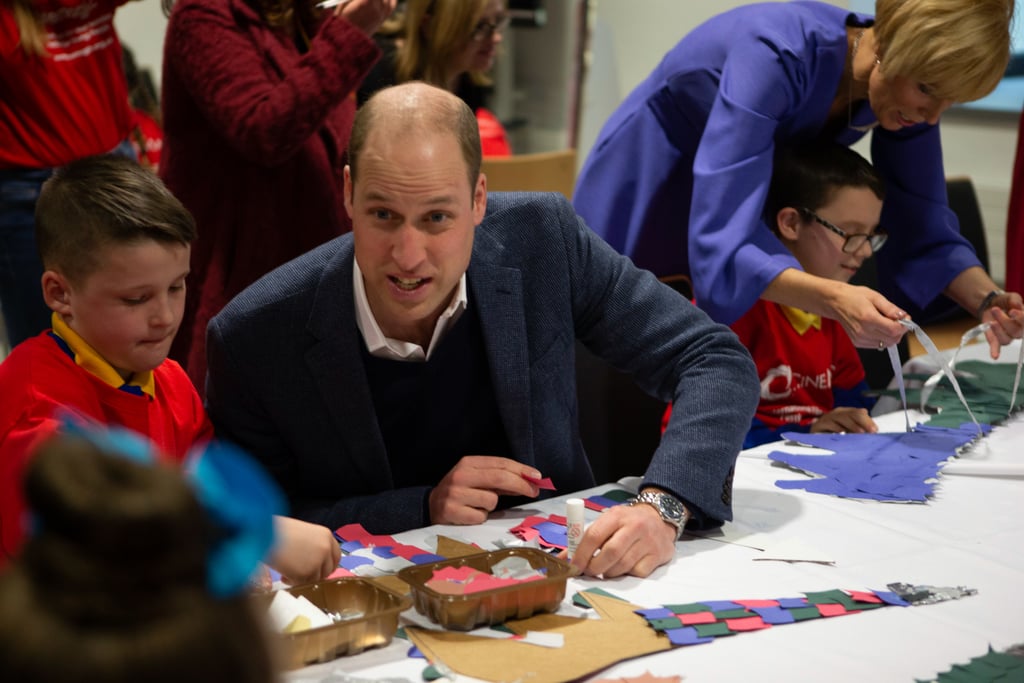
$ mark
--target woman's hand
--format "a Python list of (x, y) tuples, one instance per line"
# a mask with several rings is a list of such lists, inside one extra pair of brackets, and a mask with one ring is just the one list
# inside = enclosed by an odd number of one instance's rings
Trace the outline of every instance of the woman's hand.
[(1000, 354), (1001, 347), (1011, 343), (1013, 339), (1020, 339), (1024, 330), (1024, 303), (1020, 294), (1013, 292), (1004, 292), (991, 299), (991, 306), (981, 313), (981, 321), (990, 324), (990, 328), (986, 333), (986, 337), (990, 346), (990, 354), (993, 359), (997, 359)]
[(867, 287), (850, 285), (845, 283), (836, 282), (827, 302), (834, 314), (828, 317), (834, 317), (844, 328), (855, 346), (863, 348), (884, 348), (898, 343), (908, 329), (897, 321), (908, 318), (905, 312), (890, 302), (881, 294)]
[(373, 35), (384, 21), (393, 13), (396, 5), (396, 0), (351, 0), (335, 8), (335, 15), (344, 18), (369, 36)]
[(909, 329), (897, 322), (908, 317), (906, 313), (879, 293), (867, 287), (851, 285), (845, 282), (820, 277), (792, 268), (785, 270), (771, 282), (762, 294), (762, 298), (836, 320), (842, 325), (856, 347), (880, 349), (897, 343)]

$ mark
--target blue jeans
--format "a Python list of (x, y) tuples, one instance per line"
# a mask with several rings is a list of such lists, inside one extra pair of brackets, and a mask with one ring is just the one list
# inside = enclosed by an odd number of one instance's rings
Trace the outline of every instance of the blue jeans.
[[(41, 278), (43, 269), (36, 245), (34, 216), (36, 203), (43, 183), (52, 174), (53, 168), (0, 170), (0, 301), (10, 347), (49, 328), (52, 313), (44, 302), (41, 291)], [(136, 159), (135, 153), (129, 142), (125, 140), (109, 153)]]
[(13, 348), (18, 343), (50, 327), (50, 309), (45, 305), (41, 291), (42, 265), (37, 251), (34, 226), (34, 210), (42, 183), (50, 176), (52, 169), (18, 169), (14, 170), (0, 170), (0, 298), (9, 345)]

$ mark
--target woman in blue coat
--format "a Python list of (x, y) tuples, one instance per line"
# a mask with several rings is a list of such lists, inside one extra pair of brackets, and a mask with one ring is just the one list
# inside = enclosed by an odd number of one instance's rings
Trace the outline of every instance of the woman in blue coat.
[(881, 224), (892, 233), (886, 250), (878, 255), (881, 288), (906, 307), (923, 307), (942, 293), (993, 325), (988, 337), (993, 353), (1021, 333), (1024, 309), (1020, 295), (1002, 292), (988, 276), (947, 205), (938, 118), (953, 103), (978, 99), (995, 88), (1009, 60), (1013, 0), (877, 0), (874, 19), (817, 1), (746, 5), (712, 18), (682, 39), (607, 121), (580, 174), (574, 196), (577, 210), (612, 246), (659, 275), (686, 273), (692, 277), (697, 302), (721, 323), (732, 323), (760, 297), (839, 320), (858, 347), (883, 347), (897, 342), (906, 329), (896, 321), (907, 313), (876, 291), (806, 274), (761, 218), (776, 144), (824, 138), (850, 145), (872, 130), (872, 161), (886, 182), (887, 198)]

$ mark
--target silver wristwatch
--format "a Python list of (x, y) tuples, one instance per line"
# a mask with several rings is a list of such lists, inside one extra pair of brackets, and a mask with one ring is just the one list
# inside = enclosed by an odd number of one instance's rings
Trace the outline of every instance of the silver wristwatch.
[(627, 501), (631, 506), (643, 503), (654, 507), (664, 521), (676, 528), (676, 541), (680, 540), (689, 515), (684, 505), (676, 498), (666, 493), (650, 490), (645, 490)]

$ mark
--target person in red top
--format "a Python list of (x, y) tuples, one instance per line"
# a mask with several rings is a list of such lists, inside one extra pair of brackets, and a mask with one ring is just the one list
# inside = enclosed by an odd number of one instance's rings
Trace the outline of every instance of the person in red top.
[(121, 46), (113, 24), (114, 11), (127, 0), (11, 0), (0, 4), (0, 257), (0, 298), (8, 337), (11, 347), (46, 327), (50, 315), (40, 296), (38, 286), (42, 271), (34, 240), (33, 213), (40, 186), (54, 168), (86, 156), (115, 151), (130, 156), (134, 154), (127, 142), (132, 123), (122, 65)]
[[(94, 156), (58, 168), (42, 188), (37, 208), (37, 239), (45, 268), (42, 278), (43, 297), (52, 312), (52, 328), (18, 345), (0, 366), (0, 381), (5, 399), (0, 404), (0, 564), (19, 550), (24, 536), (22, 479), (29, 459), (41, 442), (58, 431), (65, 412), (81, 420), (125, 427), (149, 438), (157, 451), (179, 462), (195, 444), (209, 440), (214, 432), (195, 389), (178, 364), (166, 357), (182, 317), (191, 243), (197, 234), (193, 219), (154, 174), (133, 161), (116, 156)], [(270, 562), (292, 580), (317, 580), (335, 569), (341, 551), (328, 529), (287, 518), (276, 519), (280, 539)]]
[(505, 0), (407, 0), (402, 11), (382, 26), (376, 40), (385, 54), (364, 81), (357, 95), (360, 105), (381, 88), (411, 81), (423, 81), (454, 93), (466, 102), (477, 116), (483, 157), (509, 156), (513, 153), (507, 132), (498, 117), (486, 106), (492, 83), (489, 73), (493, 67), (510, 20)]
[(177, 0), (171, 12), (165, 44), (162, 98), (164, 137), (160, 173), (170, 189), (194, 215), (201, 234), (193, 249), (185, 319), (170, 356), (181, 362), (202, 394), (206, 382), (205, 334), (208, 320), (237, 294), (263, 274), (351, 228), (343, 206), (342, 175), (356, 105), (354, 91), (380, 55), (370, 36), (393, 10), (396, 0), (352, 0), (333, 9), (317, 9), (313, 0)]

